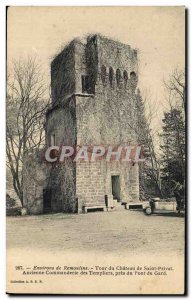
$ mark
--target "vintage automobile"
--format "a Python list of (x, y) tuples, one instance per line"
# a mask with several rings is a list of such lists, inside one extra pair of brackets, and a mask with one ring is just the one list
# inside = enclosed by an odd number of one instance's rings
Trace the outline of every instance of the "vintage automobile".
[(154, 213), (169, 212), (177, 212), (179, 213), (185, 209), (184, 205), (184, 201), (182, 200), (180, 204), (178, 206), (175, 198), (169, 199), (151, 198), (143, 208), (143, 212), (144, 211), (146, 215), (150, 215)]

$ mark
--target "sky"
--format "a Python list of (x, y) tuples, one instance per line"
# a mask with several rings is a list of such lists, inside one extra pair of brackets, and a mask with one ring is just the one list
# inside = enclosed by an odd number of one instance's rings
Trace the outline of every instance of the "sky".
[(184, 68), (185, 58), (185, 29), (184, 6), (160, 7), (55, 7), (32, 7), (11, 7), (8, 9), (7, 34), (7, 53), (8, 65), (12, 60), (34, 55), (40, 61), (45, 78), (50, 82), (50, 64), (53, 57), (57, 53), (70, 41), (76, 37), (83, 37), (93, 33), (99, 33), (129, 45), (134, 48), (138, 49), (139, 69), (139, 81), (138, 85), (141, 91), (148, 90), (151, 96), (151, 101), (158, 106), (158, 120), (162, 118), (162, 114), (165, 108), (165, 98), (164, 93), (163, 80), (169, 76), (175, 68)]

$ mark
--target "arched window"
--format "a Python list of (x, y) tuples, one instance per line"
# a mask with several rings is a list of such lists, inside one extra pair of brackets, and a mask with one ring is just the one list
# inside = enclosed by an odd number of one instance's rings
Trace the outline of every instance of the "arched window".
[(109, 80), (111, 87), (112, 85), (114, 76), (114, 72), (112, 67), (110, 67), (109, 70)]
[(130, 78), (132, 79), (136, 79), (136, 74), (133, 70), (130, 74)]
[(126, 70), (124, 70), (123, 75), (123, 77), (125, 85), (127, 84), (128, 76), (128, 74)]
[(119, 86), (121, 78), (121, 72), (118, 68), (116, 71), (116, 77), (117, 85)]
[(102, 64), (101, 71), (101, 78), (103, 85), (105, 83), (106, 79), (106, 67), (103, 65)]

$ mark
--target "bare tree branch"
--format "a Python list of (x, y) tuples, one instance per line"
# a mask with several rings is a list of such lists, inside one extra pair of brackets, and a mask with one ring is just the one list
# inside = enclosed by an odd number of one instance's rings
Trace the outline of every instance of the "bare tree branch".
[(23, 159), (27, 152), (31, 149), (39, 148), (44, 143), (44, 136), (43, 125), (45, 112), (49, 103), (43, 98), (46, 90), (46, 85), (45, 85), (40, 71), (40, 67), (37, 63), (35, 58), (29, 58), (26, 60), (13, 61), (13, 65), (12, 70), (8, 76), (7, 81), (7, 137), (6, 141), (7, 147), (7, 165), (11, 171), (13, 182), (13, 186), (23, 206), (23, 177), (22, 173), (23, 165)]

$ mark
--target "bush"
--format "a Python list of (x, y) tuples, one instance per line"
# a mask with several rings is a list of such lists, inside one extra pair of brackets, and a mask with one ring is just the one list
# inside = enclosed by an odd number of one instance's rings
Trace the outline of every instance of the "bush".
[(16, 200), (13, 198), (8, 194), (6, 194), (6, 215), (9, 216), (17, 216), (21, 215), (21, 207), (17, 207), (16, 204)]
[(11, 207), (13, 208), (7, 208), (6, 211), (6, 216), (20, 216), (21, 214), (21, 208), (19, 207), (13, 207), (15, 208)]
[(16, 202), (16, 200), (15, 199), (10, 197), (10, 196), (7, 192), (6, 197), (6, 207), (7, 209), (12, 208), (15, 206)]

